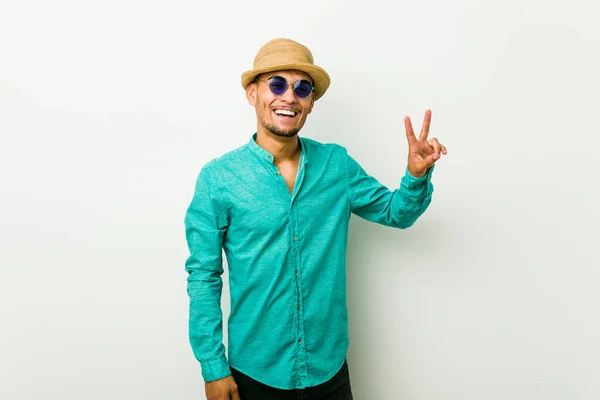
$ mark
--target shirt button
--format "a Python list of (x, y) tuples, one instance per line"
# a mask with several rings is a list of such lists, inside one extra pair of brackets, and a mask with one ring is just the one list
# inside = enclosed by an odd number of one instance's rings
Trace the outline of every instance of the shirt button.
[(276, 175), (280, 175), (280, 172), (278, 171), (276, 171)]
[(296, 270), (295, 273), (296, 277), (298, 274), (298, 270)]
[(302, 339), (298, 340), (298, 344), (302, 344), (302, 340), (300, 340)]
[(293, 241), (297, 241), (297, 237), (295, 235), (293, 238)]

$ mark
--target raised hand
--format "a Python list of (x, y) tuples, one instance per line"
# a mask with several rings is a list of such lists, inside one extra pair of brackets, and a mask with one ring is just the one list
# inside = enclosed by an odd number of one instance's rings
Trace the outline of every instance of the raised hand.
[(408, 169), (411, 175), (417, 177), (421, 177), (425, 175), (428, 169), (432, 167), (442, 154), (447, 155), (446, 147), (441, 144), (436, 138), (428, 139), (431, 117), (431, 110), (426, 110), (422, 128), (418, 140), (414, 133), (411, 121), (408, 116), (404, 119), (406, 134), (409, 146), (408, 157)]

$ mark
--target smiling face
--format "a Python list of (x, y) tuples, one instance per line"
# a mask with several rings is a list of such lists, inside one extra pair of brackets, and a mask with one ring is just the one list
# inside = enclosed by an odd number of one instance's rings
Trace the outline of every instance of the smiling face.
[(288, 87), (284, 94), (278, 95), (273, 94), (269, 88), (268, 79), (274, 76), (280, 76), (286, 79), (287, 82), (292, 84), (301, 79), (305, 79), (312, 83), (313, 82), (310, 76), (304, 72), (293, 70), (286, 70), (266, 73), (258, 76), (259, 81), (251, 83), (246, 90), (246, 94), (249, 104), (255, 107), (258, 125), (258, 130), (277, 136), (290, 138), (298, 134), (305, 122), (307, 117), (311, 112), (314, 104), (314, 92), (304, 99), (297, 96), (293, 90), (293, 86)]

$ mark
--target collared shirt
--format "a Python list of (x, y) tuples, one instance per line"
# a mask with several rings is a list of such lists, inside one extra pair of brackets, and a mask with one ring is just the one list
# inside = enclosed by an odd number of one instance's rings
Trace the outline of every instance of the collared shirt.
[[(327, 381), (342, 367), (349, 346), (346, 298), (346, 255), (349, 221), (352, 213), (372, 222), (403, 229), (411, 226), (430, 204), (433, 188), (431, 181), (432, 168), (421, 178), (414, 177), (406, 170), (398, 188), (392, 191), (368, 174), (341, 145), (320, 143), (300, 136), (301, 154), (294, 189), (290, 192), (274, 161), (274, 156), (258, 145), (253, 134), (248, 143), (206, 163), (198, 175), (194, 194), (185, 217), (186, 235), (190, 254), (185, 264), (189, 299), (189, 340), (206, 382), (223, 378), (231, 374), (229, 366), (267, 385), (283, 389), (305, 388)], [(230, 307), (227, 356), (223, 342), (221, 300), (223, 264), (223, 249), (227, 260), (230, 290)]]

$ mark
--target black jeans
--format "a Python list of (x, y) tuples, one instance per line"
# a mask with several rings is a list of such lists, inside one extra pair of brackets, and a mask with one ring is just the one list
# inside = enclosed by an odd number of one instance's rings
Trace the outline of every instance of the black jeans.
[(330, 380), (316, 386), (309, 387), (302, 389), (284, 390), (265, 385), (230, 367), (232, 375), (238, 387), (238, 390), (241, 400), (353, 400), (351, 389), (347, 360), (346, 359), (341, 369)]

